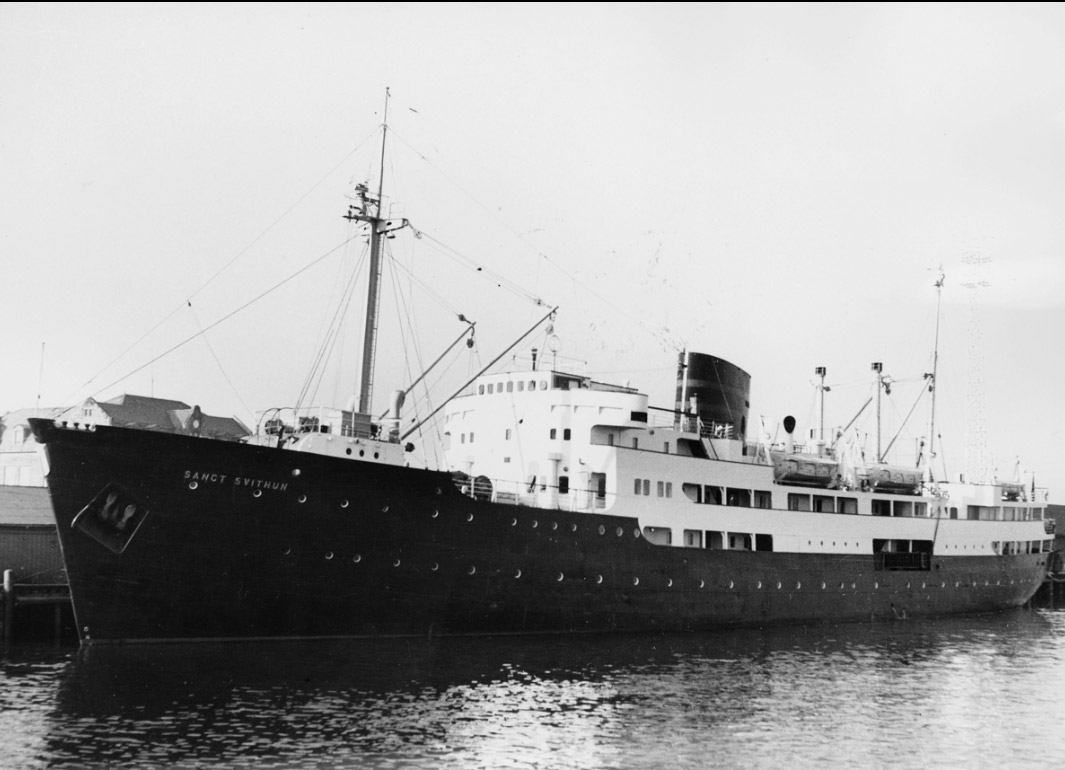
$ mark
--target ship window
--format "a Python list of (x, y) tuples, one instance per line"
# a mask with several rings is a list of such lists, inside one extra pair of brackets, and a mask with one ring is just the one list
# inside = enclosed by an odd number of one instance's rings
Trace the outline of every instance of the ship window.
[(487, 390), (488, 394), (493, 394), (494, 390), (494, 386), (490, 383), (487, 387)]
[(684, 545), (687, 547), (701, 548), (703, 537), (702, 531), (694, 530), (684, 530)]
[(657, 497), (664, 497), (664, 481), (657, 481)]
[(505, 432), (505, 440), (510, 440), (511, 438), (511, 429), (506, 429)]
[(571, 439), (571, 429), (567, 428), (563, 430), (563, 440), (567, 441)]
[(839, 513), (850, 514), (857, 514), (858, 512), (857, 498), (841, 497), (837, 501), (837, 510)]
[(653, 544), (666, 546), (671, 545), (671, 529), (662, 527), (652, 527), (648, 526), (643, 529), (644, 537)]
[(949, 515), (949, 519), (958, 519), (958, 508), (953, 506), (952, 505), (949, 509), (950, 514)]
[(646, 497), (650, 495), (650, 480), (644, 478), (642, 482), (643, 486), (643, 493)]
[(540, 390), (546, 390), (548, 387), (547, 381), (540, 381)]
[(559, 479), (558, 488), (559, 494), (569, 494), (569, 480), (568, 476), (560, 476)]
[(683, 483), (682, 486), (682, 492), (693, 502), (698, 504), (702, 502), (702, 486), (697, 484)]
[(729, 533), (729, 550), (752, 550), (752, 539), (750, 534), (736, 533)]
[(557, 438), (557, 429), (553, 428), (551, 428), (549, 432), (549, 437), (552, 441), (553, 440)]
[(634, 481), (634, 493), (637, 495), (641, 495), (642, 485), (641, 479), (637, 478)]
[(469, 435), (469, 443), (471, 443), (471, 445), (474, 441), (474, 432), (471, 431)]
[(754, 493), (754, 507), (762, 509), (767, 509), (771, 508), (771, 493), (767, 491), (755, 490)]
[(607, 442), (608, 446), (613, 446), (614, 444), (614, 440), (615, 438), (613, 433), (608, 433), (607, 436)]
[(634, 449), (638, 449), (638, 438), (633, 437), (632, 442), (632, 448)]
[(528, 390), (531, 391), (535, 391), (536, 389), (536, 382), (532, 380), (530, 380), (528, 384)]
[(705, 548), (710, 549), (720, 550), (724, 548), (724, 534), (719, 531), (705, 531)]
[(766, 534), (755, 534), (755, 547), (757, 551), (766, 551), (773, 552), (773, 539), (772, 535)]
[(520, 392), (524, 391), (525, 383), (524, 381), (518, 381), (517, 386), (517, 390)]
[(663, 453), (669, 454), (670, 449), (670, 445), (668, 441), (664, 443)]
[(806, 494), (788, 493), (788, 509), (794, 511), (809, 511), (811, 508), (810, 495)]
[(481, 384), (478, 391), (479, 395), (483, 395), (485, 392), (485, 385)]
[(447, 431), (444, 435), (443, 447), (445, 451), (450, 450), (451, 446), (451, 433)]
[(928, 513), (928, 508), (927, 503), (923, 502), (914, 502), (914, 515), (918, 517), (927, 517)]
[(896, 500), (893, 504), (893, 515), (897, 517), (913, 517), (913, 506), (911, 501)]
[(814, 495), (812, 499), (813, 511), (818, 512), (831, 513), (835, 513), (835, 499), (830, 496)]
[(890, 516), (890, 506), (891, 504), (889, 500), (874, 498), (871, 502), (871, 507), (872, 515), (879, 516)]
[(751, 507), (751, 495), (749, 490), (743, 489), (735, 489), (729, 488), (727, 491), (727, 505), (737, 507)]
[(506, 384), (506, 392), (510, 393), (511, 392), (513, 391), (513, 382), (509, 380)]
[(721, 505), (723, 500), (723, 488), (715, 486), (705, 486), (703, 499), (706, 504), (712, 504)]
[(465, 445), (466, 441), (466, 435), (467, 434), (463, 433), (460, 436), (460, 443)]
[(665, 496), (668, 498), (672, 498), (672, 482), (666, 482), (665, 487), (665, 492), (666, 492)]

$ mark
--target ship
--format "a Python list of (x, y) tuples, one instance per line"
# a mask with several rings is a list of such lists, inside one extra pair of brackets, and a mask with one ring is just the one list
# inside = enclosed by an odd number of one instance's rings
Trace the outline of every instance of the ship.
[[(676, 359), (676, 397), (668, 407), (653, 407), (646, 392), (568, 370), (533, 350), (520, 366), (481, 370), (429, 417), (439, 420), (444, 461), (436, 470), (414, 462), (402, 390), (397, 390), (387, 413), (375, 417), (371, 404), (381, 243), (409, 223), (384, 217), (380, 184), (375, 198), (363, 184), (346, 216), (369, 234), (370, 270), (360, 393), (343, 408), (306, 408), (262, 420), (256, 437), (236, 443), (203, 436), (193, 420), (184, 431), (164, 432), (53, 419), (34, 419), (81, 644), (509, 634), (583, 634), (625, 632), (700, 632), (743, 626), (908, 620), (950, 614), (998, 611), (1026, 604), (1045, 579), (1053, 545), (1053, 521), (1046, 516), (1046, 493), (1032, 484), (983, 479), (937, 479), (925, 468), (887, 464), (880, 451), (867, 459), (851, 431), (799, 441), (788, 418), (785, 442), (775, 442), (750, 419), (750, 375), (738, 365), (713, 355), (683, 349)], [(559, 310), (552, 308), (532, 328), (553, 324)]]

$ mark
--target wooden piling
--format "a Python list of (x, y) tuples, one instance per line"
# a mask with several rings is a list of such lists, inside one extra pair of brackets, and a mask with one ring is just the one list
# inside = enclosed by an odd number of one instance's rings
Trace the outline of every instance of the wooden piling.
[(8, 569), (3, 572), (4, 610), (3, 617), (3, 632), (5, 645), (10, 645), (12, 638), (12, 629), (14, 601), (14, 592), (13, 575), (12, 570)]

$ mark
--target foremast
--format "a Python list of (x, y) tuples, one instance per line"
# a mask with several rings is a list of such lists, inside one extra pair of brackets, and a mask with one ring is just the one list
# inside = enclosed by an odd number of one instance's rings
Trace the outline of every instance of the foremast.
[(370, 259), (358, 403), (358, 413), (369, 414), (371, 410), (380, 299), (381, 259), (381, 241), (388, 233), (401, 229), (409, 224), (406, 219), (400, 220), (398, 224), (383, 217), (383, 187), (387, 133), (387, 123), (389, 91), (386, 87), (379, 182), (376, 199), (371, 197), (366, 184), (356, 185), (357, 204), (351, 204), (344, 218), (353, 221), (363, 222), (369, 225), (370, 235)]

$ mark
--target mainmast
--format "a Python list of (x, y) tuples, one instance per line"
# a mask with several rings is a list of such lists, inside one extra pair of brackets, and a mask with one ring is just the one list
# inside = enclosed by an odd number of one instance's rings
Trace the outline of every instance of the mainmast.
[(387, 131), (387, 119), (389, 91), (386, 87), (379, 182), (376, 200), (370, 197), (368, 187), (363, 184), (356, 185), (356, 193), (359, 199), (359, 205), (352, 204), (344, 218), (370, 224), (370, 259), (359, 393), (358, 413), (369, 414), (372, 406), (372, 391), (377, 338), (378, 315), (380, 302), (381, 254), (381, 240), (390, 232), (408, 225), (406, 218), (397, 225), (383, 218), (383, 185)]
[(937, 290), (937, 310), (932, 371), (928, 387), (931, 394), (930, 423), (929, 432), (929, 446), (926, 464), (926, 480), (932, 480), (932, 462), (935, 457), (935, 414), (938, 356), (938, 345), (941, 311), (941, 300), (942, 288), (946, 279), (941, 266), (938, 280), (934, 284)]

